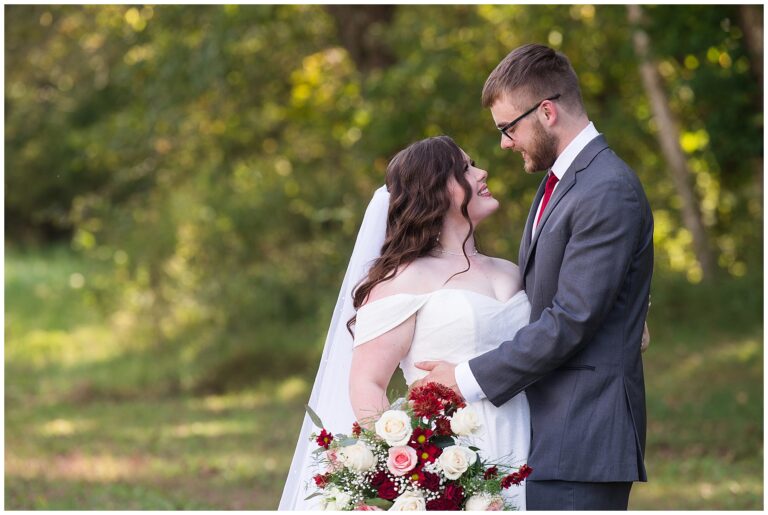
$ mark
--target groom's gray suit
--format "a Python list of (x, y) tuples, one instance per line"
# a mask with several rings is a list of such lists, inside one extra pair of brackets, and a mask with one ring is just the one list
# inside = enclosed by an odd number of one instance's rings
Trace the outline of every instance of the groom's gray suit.
[[(524, 389), (531, 407), (532, 439), (528, 464), (534, 469), (528, 484), (528, 508), (536, 508), (537, 499), (531, 485), (558, 482), (597, 483), (594, 496), (611, 496), (600, 489), (623, 482), (627, 498), (632, 481), (647, 481), (643, 460), (646, 431), (645, 393), (640, 345), (646, 318), (653, 263), (653, 222), (651, 210), (637, 175), (611, 150), (601, 135), (587, 144), (562, 177), (543, 214), (532, 239), (534, 216), (545, 189), (543, 180), (531, 208), (521, 244), (519, 263), (526, 291), (532, 305), (530, 324), (519, 331), (513, 340), (469, 361), (470, 369), (488, 399), (498, 407)], [(549, 509), (577, 509), (566, 490), (562, 501)]]

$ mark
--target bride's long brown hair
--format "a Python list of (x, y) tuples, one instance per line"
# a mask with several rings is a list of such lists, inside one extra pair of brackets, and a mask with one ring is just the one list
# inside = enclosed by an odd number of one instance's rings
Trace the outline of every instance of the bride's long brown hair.
[[(451, 205), (451, 197), (448, 187), (449, 178), (453, 177), (464, 191), (464, 198), (460, 208), (462, 215), (470, 225), (464, 244), (468, 241), (474, 229), (468, 213), (468, 205), (471, 199), (472, 189), (465, 176), (468, 164), (459, 146), (449, 136), (438, 136), (416, 142), (399, 152), (389, 163), (386, 173), (386, 183), (390, 196), (385, 239), (380, 256), (373, 263), (366, 278), (361, 281), (353, 292), (353, 305), (356, 310), (363, 304), (374, 287), (380, 283), (392, 278), (399, 268), (429, 254), (437, 245), (444, 218)], [(356, 314), (346, 323), (351, 334), (356, 318)], [(463, 249), (468, 268), (458, 273), (464, 273), (470, 269), (470, 261)]]

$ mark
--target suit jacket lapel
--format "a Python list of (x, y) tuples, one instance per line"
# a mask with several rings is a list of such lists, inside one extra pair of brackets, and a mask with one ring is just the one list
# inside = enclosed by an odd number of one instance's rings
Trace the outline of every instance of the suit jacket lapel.
[(530, 247), (533, 224), (538, 206), (544, 194), (545, 186), (547, 177), (545, 173), (544, 178), (543, 178), (530, 208), (525, 227), (520, 247), (518, 261), (522, 266), (526, 261)]
[(548, 203), (542, 215), (532, 241), (530, 241), (534, 218), (540, 200), (543, 195), (543, 190), (546, 179), (542, 182), (529, 214), (524, 237), (531, 243), (527, 246), (522, 273), (524, 278), (532, 254), (543, 228), (552, 212), (573, 186), (576, 182), (576, 174), (586, 168), (597, 155), (608, 147), (603, 135), (599, 135), (591, 141), (587, 145), (577, 156), (563, 176)]

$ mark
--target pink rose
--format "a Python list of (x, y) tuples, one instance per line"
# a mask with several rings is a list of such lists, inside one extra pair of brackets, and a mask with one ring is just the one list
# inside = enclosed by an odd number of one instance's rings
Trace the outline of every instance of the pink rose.
[(396, 476), (403, 476), (413, 469), (416, 465), (418, 460), (416, 451), (412, 447), (406, 446), (394, 446), (389, 449), (389, 456), (387, 462), (387, 466), (390, 472)]
[(375, 506), (365, 505), (367, 504), (361, 504), (356, 507), (354, 511), (383, 511), (382, 509)]
[(503, 499), (499, 498), (495, 498), (489, 505), (486, 511), (503, 511), (504, 507), (504, 503)]

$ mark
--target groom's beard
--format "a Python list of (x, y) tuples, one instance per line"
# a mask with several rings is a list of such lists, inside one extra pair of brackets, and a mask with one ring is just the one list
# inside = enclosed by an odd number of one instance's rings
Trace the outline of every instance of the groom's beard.
[(539, 121), (535, 119), (531, 148), (526, 151), (528, 159), (524, 164), (524, 168), (527, 173), (532, 173), (538, 171), (544, 171), (549, 170), (554, 163), (558, 156), (557, 154), (558, 140), (555, 135), (548, 133)]

